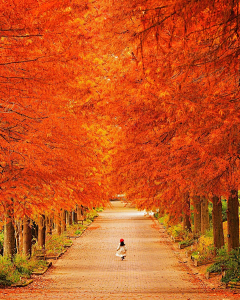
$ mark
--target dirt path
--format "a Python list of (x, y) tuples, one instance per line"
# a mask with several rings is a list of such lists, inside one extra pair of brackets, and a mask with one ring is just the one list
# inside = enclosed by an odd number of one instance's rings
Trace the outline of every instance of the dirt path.
[[(134, 209), (125, 207), (121, 202), (112, 202), (113, 208), (105, 210), (94, 222), (82, 236), (74, 241), (74, 244), (63, 257), (56, 262), (47, 273), (25, 288), (7, 289), (0, 290), (0, 299), (35, 299), (151, 299), (183, 299), (200, 300), (214, 299), (218, 300), (237, 299), (237, 295), (221, 291), (212, 290), (183, 262), (174, 249), (168, 236), (157, 222)], [(122, 261), (114, 254), (120, 238), (124, 238), (128, 251), (126, 260)]]

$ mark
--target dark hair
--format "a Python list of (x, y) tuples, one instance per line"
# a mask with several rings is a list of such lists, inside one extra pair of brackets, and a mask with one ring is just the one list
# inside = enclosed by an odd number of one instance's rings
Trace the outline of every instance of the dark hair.
[(120, 241), (120, 246), (124, 246), (125, 244), (123, 240), (121, 243)]

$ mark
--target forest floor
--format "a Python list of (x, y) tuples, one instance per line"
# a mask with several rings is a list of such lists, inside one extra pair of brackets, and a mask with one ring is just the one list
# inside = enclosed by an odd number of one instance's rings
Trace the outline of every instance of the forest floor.
[[(161, 225), (154, 219), (147, 215), (118, 201), (114, 201), (110, 207), (100, 214), (79, 239), (74, 240), (73, 246), (59, 259), (53, 262), (52, 266), (43, 276), (34, 276), (34, 282), (26, 287), (0, 289), (0, 299), (22, 299), (26, 300), (51, 299), (150, 299), (206, 300), (210, 299), (221, 300), (239, 299), (239, 293), (221, 288), (219, 278), (207, 280), (203, 274), (203, 270), (192, 266), (190, 261), (184, 257), (184, 251), (178, 249), (173, 243)], [(123, 261), (115, 255), (120, 238), (124, 238), (128, 250), (126, 259)]]

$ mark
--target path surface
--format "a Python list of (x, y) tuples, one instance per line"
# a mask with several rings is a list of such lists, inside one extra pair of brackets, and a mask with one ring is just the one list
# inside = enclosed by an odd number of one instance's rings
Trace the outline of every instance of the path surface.
[[(180, 258), (174, 249), (168, 236), (157, 222), (150, 217), (132, 208), (128, 208), (119, 202), (112, 202), (112, 209), (107, 209), (96, 219), (82, 236), (74, 241), (73, 245), (51, 268), (47, 273), (25, 288), (5, 289), (0, 289), (0, 299), (35, 299), (155, 299), (183, 299), (200, 300), (214, 299), (218, 300), (237, 299), (237, 296), (223, 291), (214, 291), (207, 287)], [(120, 238), (124, 238), (128, 249), (127, 258), (123, 261), (114, 255)]]

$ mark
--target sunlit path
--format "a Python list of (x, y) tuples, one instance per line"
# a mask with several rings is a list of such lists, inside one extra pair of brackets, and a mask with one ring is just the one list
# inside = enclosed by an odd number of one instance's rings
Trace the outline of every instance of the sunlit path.
[[(180, 262), (172, 247), (171, 241), (164, 231), (148, 216), (132, 208), (125, 207), (121, 202), (112, 202), (112, 209), (105, 210), (92, 224), (82, 237), (76, 240), (74, 244), (62, 258), (56, 262), (52, 268), (45, 275), (28, 287), (11, 290), (1, 290), (0, 299), (125, 299), (169, 299), (235, 299), (230, 295), (226, 296), (208, 289), (185, 267)], [(114, 255), (120, 238), (124, 238), (128, 249), (126, 261), (122, 261)]]

